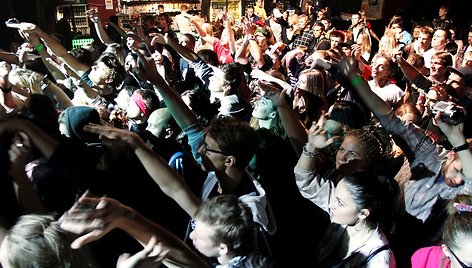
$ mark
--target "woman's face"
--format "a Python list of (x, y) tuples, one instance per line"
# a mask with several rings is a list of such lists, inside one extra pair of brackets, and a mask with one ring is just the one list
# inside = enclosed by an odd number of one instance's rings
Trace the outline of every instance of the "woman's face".
[(359, 215), (360, 213), (357, 208), (354, 200), (352, 196), (347, 187), (348, 187), (344, 180), (341, 180), (338, 184), (335, 189), (335, 197), (329, 205), (329, 207), (331, 210), (331, 218), (332, 222), (343, 225), (355, 225), (359, 220)]
[(347, 175), (364, 168), (368, 165), (368, 162), (363, 145), (362, 145), (357, 137), (353, 136), (346, 136), (340, 147), (337, 152), (336, 157), (336, 168), (340, 174)]
[[(470, 238), (461, 239), (461, 247), (456, 249), (452, 249), (452, 253), (451, 251), (446, 245), (443, 245), (443, 250), (446, 256), (450, 258), (451, 262), (451, 268), (453, 268), (472, 267), (472, 239)], [(461, 263), (464, 265), (466, 266), (462, 266)], [(454, 255), (452, 254), (453, 251)]]
[(267, 120), (273, 117), (275, 112), (274, 106), (271, 100), (264, 97), (254, 103), (254, 110), (253, 108), (252, 116), (258, 119), (265, 120)]

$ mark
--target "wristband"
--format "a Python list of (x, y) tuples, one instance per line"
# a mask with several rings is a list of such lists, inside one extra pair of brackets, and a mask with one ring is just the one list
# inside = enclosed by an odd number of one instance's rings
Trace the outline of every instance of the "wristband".
[(362, 77), (356, 76), (358, 77), (356, 77), (353, 79), (351, 81), (352, 86), (356, 87), (357, 86), (361, 84), (364, 80)]
[(453, 151), (456, 152), (467, 150), (469, 149), (469, 145), (467, 142), (459, 146), (453, 148)]
[(304, 145), (303, 150), (303, 154), (308, 157), (311, 158), (315, 158), (318, 154), (319, 156), (319, 152), (315, 151), (316, 152), (311, 152), (307, 149), (306, 145)]
[(35, 47), (34, 49), (38, 52), (44, 49), (45, 47), (43, 43), (41, 43), (41, 44)]

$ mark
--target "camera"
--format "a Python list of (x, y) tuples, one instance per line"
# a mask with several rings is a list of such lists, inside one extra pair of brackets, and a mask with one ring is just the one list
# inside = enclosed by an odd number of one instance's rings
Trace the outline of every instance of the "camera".
[(435, 116), (438, 112), (441, 112), (441, 120), (446, 123), (450, 125), (456, 125), (464, 121), (465, 117), (464, 111), (454, 103), (453, 102), (439, 101), (433, 105), (432, 108), (432, 112)]

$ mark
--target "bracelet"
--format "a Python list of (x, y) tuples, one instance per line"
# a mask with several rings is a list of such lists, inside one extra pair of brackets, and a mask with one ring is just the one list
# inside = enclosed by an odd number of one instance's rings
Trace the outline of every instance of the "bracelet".
[(41, 44), (35, 47), (34, 49), (38, 52), (44, 49), (45, 47), (43, 43), (41, 43)]
[(311, 158), (315, 158), (318, 154), (319, 156), (319, 152), (315, 151), (316, 152), (311, 152), (307, 149), (306, 144), (305, 144), (303, 148), (303, 154), (308, 157)]
[(356, 87), (357, 86), (361, 84), (364, 80), (362, 77), (358, 76), (353, 79), (351, 81), (352, 86)]
[(453, 148), (453, 151), (456, 152), (467, 150), (469, 149), (469, 145), (467, 142), (459, 146)]
[(12, 91), (11, 86), (11, 84), (9, 88), (0, 88), (0, 90), (4, 93), (8, 93)]

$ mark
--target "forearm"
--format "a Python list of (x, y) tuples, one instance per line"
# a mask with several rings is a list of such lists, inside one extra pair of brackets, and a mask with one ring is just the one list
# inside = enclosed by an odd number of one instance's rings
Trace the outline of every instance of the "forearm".
[(246, 36), (244, 39), (243, 43), (240, 45), (235, 54), (235, 61), (237, 61), (239, 63), (244, 65), (248, 63), (248, 59), (247, 55), (248, 55), (247, 49), (249, 44), (249, 41)]
[(138, 140), (135, 147), (135, 152), (148, 173), (151, 177), (159, 186), (164, 193), (173, 199), (192, 217), (202, 201), (191, 192), (183, 178), (178, 175), (162, 158), (145, 145), (143, 141)]
[(176, 236), (164, 228), (152, 222), (132, 209), (128, 209), (129, 212), (118, 228), (124, 231), (134, 238), (143, 245), (146, 245), (153, 235), (156, 237), (158, 242), (162, 243), (163, 250), (170, 249), (163, 262), (169, 267), (209, 267), (200, 257)]
[(398, 64), (400, 68), (405, 76), (409, 81), (413, 81), (417, 76), (421, 74), (416, 68), (409, 63), (403, 59), (398, 60)]
[(278, 107), (278, 111), (282, 124), (291, 144), (298, 158), (302, 154), (302, 150), (303, 146), (307, 141), (307, 135), (306, 130), (301, 123), (298, 117), (291, 107), (287, 104), (280, 107)]
[(225, 23), (225, 28), (227, 29), (229, 36), (229, 46), (231, 54), (234, 54), (236, 51), (236, 47), (235, 42), (236, 44), (235, 38), (234, 31), (231, 24), (229, 20), (226, 20)]
[(106, 45), (110, 45), (110, 44), (114, 43), (109, 37), (107, 33), (106, 33), (100, 20), (95, 21), (97, 22), (94, 21), (94, 26), (97, 34), (101, 42)]
[(63, 110), (69, 107), (73, 106), (73, 104), (71, 100), (57, 84), (51, 82), (44, 88), (43, 93), (52, 97), (54, 101), (58, 103), (60, 108), (58, 109)]
[(355, 74), (351, 74), (349, 77), (352, 85), (355, 89), (359, 96), (367, 107), (374, 113), (374, 115), (378, 116), (386, 114), (390, 111), (390, 107), (376, 94), (372, 91), (368, 83), (364, 79), (360, 77)]
[(258, 44), (255, 40), (249, 40), (249, 45), (250, 53), (254, 59), (257, 63), (259, 68), (263, 66), (264, 66), (265, 62), (262, 50)]
[(39, 151), (48, 159), (51, 157), (59, 144), (59, 142), (53, 138), (36, 125), (30, 121), (17, 119), (18, 120), (12, 120), (4, 121), (0, 127), (1, 130), (9, 129), (12, 130), (21, 131), (28, 135), (32, 142)]
[(19, 62), (19, 60), (17, 56), (13, 53), (11, 53), (6, 51), (0, 50), (0, 60), (2, 60), (8, 63), (13, 64), (18, 64)]
[(25, 214), (38, 213), (44, 213), (45, 211), (39, 196), (32, 183), (26, 176), (24, 169), (24, 165), (22, 165), (18, 168), (10, 169), (10, 174), (14, 179), (15, 191), (18, 203), (20, 207)]
[(172, 46), (177, 53), (187, 60), (191, 62), (195, 61), (199, 59), (198, 55), (194, 52), (184, 47), (174, 40), (169, 38), (167, 41), (168, 45)]
[(150, 82), (154, 84), (163, 98), (173, 117), (181, 129), (185, 129), (185, 128), (198, 122), (197, 118), (195, 115), (184, 102), (178, 92), (173, 89), (160, 77), (154, 77), (150, 79)]
[[(472, 153), (470, 149), (464, 149), (466, 150), (461, 150), (457, 152), (455, 153), (457, 153), (462, 164), (463, 171), (464, 175), (468, 178), (472, 178)], [(452, 133), (448, 133), (446, 136), (452, 147), (456, 148), (464, 144), (468, 144), (463, 134), (457, 131)]]

